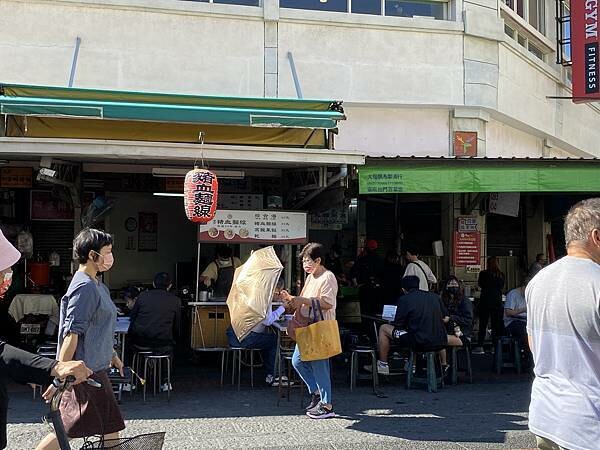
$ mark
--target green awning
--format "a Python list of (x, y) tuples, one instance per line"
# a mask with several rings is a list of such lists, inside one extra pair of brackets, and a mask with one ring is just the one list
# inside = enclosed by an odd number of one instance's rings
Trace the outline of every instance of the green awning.
[[(31, 137), (52, 137), (150, 140), (186, 142), (197, 139), (198, 131), (205, 131), (206, 143), (218, 143), (258, 145), (320, 147), (327, 146), (326, 130), (336, 129), (339, 121), (345, 119), (341, 103), (336, 101), (224, 97), (200, 96), (151, 93), (0, 84), (0, 113), (15, 118), (9, 125), (8, 135)], [(21, 126), (24, 118), (28, 118), (27, 127)], [(128, 124), (125, 128), (117, 126), (117, 122)], [(154, 127), (158, 124), (163, 125), (158, 133)], [(272, 131), (252, 131), (258, 129), (271, 129)]]
[(542, 161), (538, 163), (522, 162), (483, 163), (468, 161), (449, 161), (434, 163), (412, 164), (393, 166), (381, 166), (373, 165), (359, 167), (359, 194), (439, 193), (500, 192), (600, 192), (600, 166), (592, 161), (588, 163), (578, 163), (567, 161), (546, 162)]
[[(285, 128), (335, 129), (339, 120), (344, 120), (343, 112), (330, 109), (332, 102), (299, 101), (296, 105), (293, 100), (261, 99), (241, 99), (216, 97), (196, 97), (192, 96), (131, 93), (60, 88), (43, 88), (4, 86), (3, 94), (0, 98), (0, 113), (5, 114), (23, 116), (87, 118), (181, 123), (217, 124)], [(36, 96), (45, 92), (46, 96)], [(23, 96), (29, 93), (35, 96)]]

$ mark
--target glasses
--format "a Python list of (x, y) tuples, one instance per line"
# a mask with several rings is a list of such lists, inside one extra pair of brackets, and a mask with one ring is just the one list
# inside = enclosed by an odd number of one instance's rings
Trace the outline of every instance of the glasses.
[(303, 258), (302, 261), (304, 263), (315, 263), (313, 262), (315, 261), (310, 258)]

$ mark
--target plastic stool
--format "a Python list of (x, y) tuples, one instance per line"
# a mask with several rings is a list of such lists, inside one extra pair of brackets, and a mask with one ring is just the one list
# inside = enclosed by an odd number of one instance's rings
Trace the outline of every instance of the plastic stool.
[(368, 348), (361, 348), (360, 347), (352, 349), (350, 361), (351, 363), (350, 372), (350, 391), (352, 392), (356, 386), (356, 382), (358, 371), (358, 365), (359, 355), (370, 355), (371, 359), (372, 369), (371, 371), (372, 373), (373, 391), (376, 392), (378, 384), (377, 361), (376, 353), (374, 349)]
[(469, 379), (469, 383), (473, 384), (472, 372), (471, 353), (471, 349), (469, 343), (465, 346), (454, 346), (450, 347), (451, 359), (451, 384), (455, 386), (458, 382), (458, 352), (465, 351), (466, 362), (467, 368), (466, 368)]
[[(442, 368), (437, 353), (444, 348), (442, 347), (434, 349), (420, 350), (411, 349), (408, 364), (407, 385), (407, 389), (411, 389), (413, 382), (418, 383), (426, 383), (428, 392), (437, 392), (439, 383), (440, 387), (444, 387), (444, 380)], [(426, 367), (426, 378), (420, 377), (415, 377), (413, 373), (414, 363), (414, 358), (424, 354), (427, 362)], [(439, 363), (441, 376), (437, 378), (436, 369), (436, 358)]]
[[(518, 375), (521, 373), (521, 347), (519, 339), (511, 336), (503, 336), (498, 338), (495, 344), (494, 367), (497, 374), (500, 374), (503, 368), (508, 367), (514, 367)], [(512, 362), (507, 358), (505, 358), (504, 349), (508, 348), (508, 357), (512, 351), (513, 360)]]

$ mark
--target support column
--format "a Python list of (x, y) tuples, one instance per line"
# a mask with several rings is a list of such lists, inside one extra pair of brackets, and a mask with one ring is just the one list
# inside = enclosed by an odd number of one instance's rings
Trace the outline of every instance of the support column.
[(277, 0), (264, 0), (263, 6), (264, 12), (264, 97), (278, 98), (278, 33), (279, 5)]

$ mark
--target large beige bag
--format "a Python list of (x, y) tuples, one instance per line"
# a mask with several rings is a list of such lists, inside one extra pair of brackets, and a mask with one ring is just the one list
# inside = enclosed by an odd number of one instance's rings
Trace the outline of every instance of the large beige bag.
[[(311, 361), (327, 359), (339, 354), (342, 352), (341, 343), (338, 324), (336, 320), (324, 320), (320, 304), (317, 300), (313, 300), (311, 311), (313, 312), (315, 322), (305, 327), (300, 327), (295, 329), (295, 336), (299, 349), (300, 357), (302, 361)], [(321, 319), (317, 318), (317, 311), (318, 311)]]

